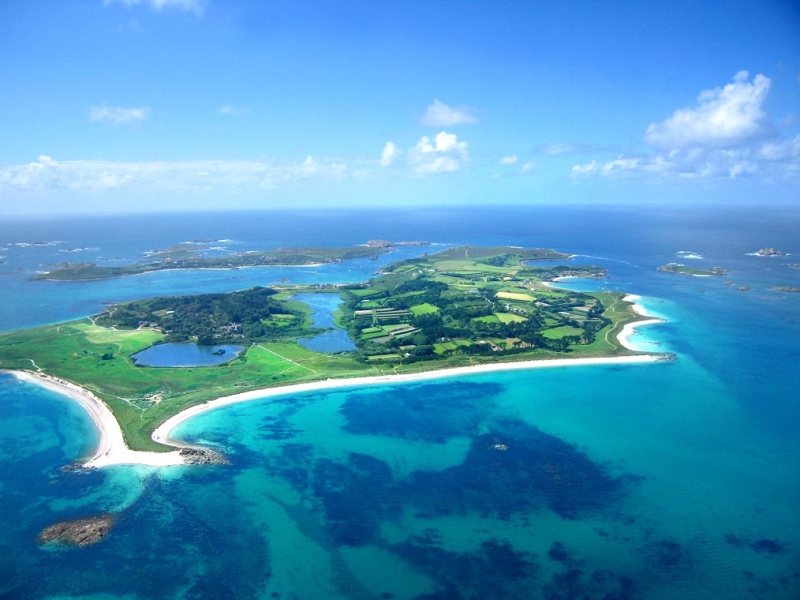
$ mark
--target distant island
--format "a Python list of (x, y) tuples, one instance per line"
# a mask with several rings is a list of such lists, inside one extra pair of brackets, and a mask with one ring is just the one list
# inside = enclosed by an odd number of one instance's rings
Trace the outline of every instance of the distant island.
[[(553, 250), (464, 246), (390, 264), (374, 279), (364, 284), (258, 287), (237, 292), (147, 299), (111, 305), (98, 315), (76, 321), (0, 334), (0, 367), (67, 392), (87, 406), (106, 437), (93, 461), (98, 465), (147, 460), (155, 464), (186, 463), (186, 452), (144, 455), (140, 451), (163, 453), (178, 444), (168, 439), (168, 430), (183, 418), (216, 403), (266, 395), (264, 389), (304, 383), (307, 389), (384, 381), (388, 378), (426, 376), (427, 372), (445, 373), (541, 364), (577, 364), (608, 361), (627, 362), (665, 358), (631, 350), (624, 344), (634, 325), (658, 321), (641, 316), (631, 299), (618, 292), (577, 292), (549, 287), (546, 283), (562, 277), (604, 277), (604, 269), (591, 266), (536, 266), (536, 260), (569, 257)], [(293, 298), (300, 293), (336, 293), (343, 299), (336, 323), (347, 330), (358, 349), (349, 352), (323, 353), (306, 349), (296, 341), (325, 331), (311, 326), (311, 307)], [(221, 353), (222, 365), (201, 367), (146, 367), (130, 357), (157, 344), (184, 343), (208, 346), (232, 343), (245, 348), (241, 353)], [(316, 258), (348, 256), (352, 249), (317, 251)], [(281, 252), (283, 256), (312, 256), (306, 249)]]
[(690, 267), (677, 263), (668, 263), (668, 264), (658, 267), (658, 271), (701, 277), (716, 276), (722, 276), (727, 274), (727, 270), (717, 267), (710, 269), (701, 269)]
[(758, 250), (755, 254), (759, 256), (786, 256), (787, 253), (776, 249), (771, 247), (767, 247)]
[[(230, 252), (223, 257), (203, 255), (214, 248), (209, 241), (188, 242), (145, 253), (143, 261), (128, 266), (101, 266), (86, 262), (68, 262), (56, 264), (52, 270), (37, 274), (31, 279), (42, 280), (74, 281), (110, 279), (164, 270), (189, 269), (235, 269), (249, 267), (278, 266), (309, 266), (362, 258), (376, 258), (380, 255), (391, 251), (397, 246), (413, 246), (430, 245), (423, 241), (404, 242), (378, 241), (374, 240), (365, 245), (340, 248), (281, 248), (263, 251)], [(554, 253), (550, 258), (558, 258), (564, 256)]]

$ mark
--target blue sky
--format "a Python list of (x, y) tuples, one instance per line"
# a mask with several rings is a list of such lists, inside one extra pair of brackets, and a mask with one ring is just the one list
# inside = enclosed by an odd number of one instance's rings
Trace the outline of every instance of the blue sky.
[(706, 1), (434, 1), (424, 2), (173, 0), (4, 0), (0, 14), (0, 214), (253, 208), (548, 203), (798, 203), (800, 198), (800, 4), (791, 0)]

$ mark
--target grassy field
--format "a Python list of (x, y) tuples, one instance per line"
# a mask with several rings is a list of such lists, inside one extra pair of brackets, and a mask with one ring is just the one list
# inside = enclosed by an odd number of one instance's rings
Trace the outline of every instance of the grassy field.
[(375, 374), (381, 373), (350, 358), (313, 352), (293, 343), (254, 344), (240, 357), (226, 364), (212, 367), (184, 368), (159, 368), (137, 367), (129, 357), (162, 338), (162, 334), (146, 330), (128, 331), (107, 329), (93, 325), (87, 320), (0, 335), (0, 368), (41, 371), (73, 382), (93, 392), (109, 404), (119, 421), (129, 445), (136, 450), (165, 450), (150, 439), (151, 432), (159, 423), (187, 407), (211, 399), (244, 391), (299, 382)]
[(510, 313), (495, 313), (494, 316), (502, 323), (523, 322), (527, 321), (527, 318), (523, 316)]
[(496, 297), (502, 299), (506, 299), (519, 301), (524, 302), (533, 302), (537, 299), (529, 294), (510, 292), (501, 291), (496, 293)]
[(549, 338), (554, 339), (560, 338), (566, 336), (576, 335), (580, 336), (583, 331), (582, 329), (569, 326), (562, 326), (549, 329), (545, 330), (543, 333), (544, 336)]
[(409, 307), (411, 311), (415, 317), (420, 315), (427, 314), (435, 313), (441, 310), (437, 307), (428, 303), (425, 303)]

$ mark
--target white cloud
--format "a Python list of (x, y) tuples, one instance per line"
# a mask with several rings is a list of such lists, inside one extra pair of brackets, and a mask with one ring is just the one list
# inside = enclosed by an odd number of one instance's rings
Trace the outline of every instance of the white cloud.
[(422, 125), (434, 127), (448, 127), (456, 125), (473, 124), (478, 123), (477, 118), (470, 114), (469, 109), (465, 107), (451, 107), (436, 99), (429, 105), (424, 116), (420, 120)]
[(507, 156), (503, 157), (499, 160), (499, 164), (504, 165), (512, 165), (517, 163), (519, 159), (516, 155), (510, 155), (512, 156)]
[(90, 121), (95, 122), (104, 122), (116, 125), (128, 123), (135, 123), (144, 121), (149, 115), (150, 109), (146, 107), (135, 107), (131, 108), (100, 106), (94, 106), (90, 108), (89, 115)]
[(380, 165), (384, 167), (391, 166), (396, 159), (403, 153), (392, 141), (387, 142), (383, 149), (381, 154)]
[(576, 179), (598, 176), (614, 179), (636, 178), (652, 181), (678, 181), (727, 178), (758, 177), (764, 181), (800, 183), (800, 135), (788, 140), (762, 139), (773, 131), (762, 107), (770, 89), (770, 80), (762, 75), (756, 75), (750, 83), (747, 71), (740, 71), (734, 78), (733, 82), (723, 87), (705, 91), (700, 94), (697, 107), (677, 110), (670, 118), (659, 124), (650, 124), (644, 140), (663, 151), (648, 155), (623, 156), (604, 162), (593, 161), (572, 167), (571, 176)]
[(225, 115), (245, 115), (249, 113), (246, 109), (242, 109), (230, 104), (220, 106), (217, 110), (217, 113)]
[(432, 143), (428, 136), (422, 136), (416, 145), (408, 151), (408, 160), (416, 172), (422, 174), (457, 171), (468, 159), (467, 142), (459, 142), (456, 135), (443, 131), (436, 135)]
[(558, 143), (551, 143), (544, 146), (540, 149), (541, 152), (548, 155), (555, 156), (574, 153), (574, 147), (570, 145), (566, 144)]
[(796, 159), (800, 157), (800, 133), (794, 139), (764, 143), (758, 150), (758, 157), (765, 160), (777, 160)]
[(126, 188), (140, 192), (173, 191), (190, 192), (213, 191), (251, 191), (275, 189), (296, 181), (314, 178), (340, 179), (349, 176), (348, 166), (341, 161), (316, 159), (310, 155), (300, 162), (277, 162), (269, 159), (246, 161), (216, 160), (190, 161), (159, 161), (127, 162), (86, 160), (58, 161), (45, 155), (31, 163), (0, 168), (0, 191), (26, 191), (59, 190), (97, 191)]
[(800, 139), (784, 143), (780, 148), (773, 147), (768, 149), (763, 146), (754, 150), (749, 148), (731, 149), (706, 149), (674, 150), (668, 153), (645, 157), (622, 157), (606, 162), (592, 161), (582, 165), (575, 165), (572, 169), (571, 176), (576, 179), (591, 176), (602, 176), (610, 179), (643, 178), (651, 180), (674, 181), (705, 179), (735, 178), (758, 175), (774, 180), (791, 178), (800, 172)]
[(553, 142), (535, 148), (534, 151), (543, 154), (551, 156), (561, 156), (581, 154), (586, 154), (596, 152), (618, 152), (619, 150), (613, 146), (607, 146), (583, 143), (570, 144)]
[(771, 80), (760, 74), (756, 75), (751, 83), (747, 71), (739, 71), (730, 84), (701, 92), (696, 107), (676, 110), (673, 115), (661, 123), (652, 123), (645, 132), (645, 141), (653, 146), (667, 149), (695, 147), (729, 147), (763, 138), (770, 131), (762, 105), (768, 96)]
[(104, 0), (104, 4), (120, 3), (130, 7), (142, 4), (150, 7), (157, 11), (165, 9), (176, 9), (194, 13), (198, 15), (202, 14), (205, 8), (206, 0)]
[(529, 161), (523, 165), (521, 169), (521, 173), (525, 174), (535, 169), (536, 164), (532, 161)]

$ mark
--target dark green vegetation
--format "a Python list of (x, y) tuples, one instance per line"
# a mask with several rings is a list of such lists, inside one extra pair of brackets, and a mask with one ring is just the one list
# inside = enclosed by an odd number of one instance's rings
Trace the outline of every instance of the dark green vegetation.
[(520, 354), (573, 352), (582, 354), (620, 349), (613, 338), (605, 335), (625, 311), (619, 304), (622, 295), (607, 293), (588, 294), (548, 288), (541, 282), (565, 276), (600, 277), (604, 271), (595, 267), (530, 267), (524, 261), (560, 254), (551, 251), (493, 248), (457, 247), (432, 256), (398, 262), (385, 269), (383, 276), (362, 286), (350, 286), (343, 294), (346, 309), (341, 320), (360, 349), (360, 356), (370, 361), (399, 361), (405, 364), (454, 357), (501, 357)]
[(150, 299), (123, 304), (113, 307), (94, 319), (94, 324), (112, 328), (129, 329), (140, 329), (145, 328), (163, 333), (165, 342), (180, 342), (191, 340), (203, 345), (230, 343), (254, 343), (260, 341), (287, 339), (291, 340), (314, 331), (303, 326), (310, 310), (302, 303), (276, 300), (277, 291), (269, 288), (258, 287), (247, 290), (223, 294), (210, 294)]
[[(620, 345), (616, 336), (625, 324), (638, 319), (618, 292), (582, 293), (549, 288), (541, 282), (563, 276), (600, 277), (603, 270), (591, 267), (534, 267), (526, 261), (566, 256), (552, 251), (494, 248), (459, 247), (435, 255), (394, 263), (379, 277), (363, 285), (311, 288), (256, 288), (240, 292), (151, 299), (111, 306), (98, 317), (0, 335), (0, 368), (33, 370), (73, 382), (91, 391), (108, 403), (119, 421), (128, 443), (134, 449), (164, 449), (149, 438), (154, 428), (169, 417), (193, 405), (238, 392), (289, 384), (338, 378), (413, 372), (503, 361), (633, 354)], [(309, 326), (309, 306), (287, 299), (298, 292), (340, 292), (345, 302), (338, 318), (360, 349), (351, 353), (323, 354), (300, 347), (295, 340), (319, 332)], [(232, 343), (246, 345), (245, 353), (225, 364), (211, 367), (159, 368), (136, 366), (130, 357), (155, 343), (188, 340), (203, 344)]]
[(710, 269), (698, 269), (675, 263), (670, 263), (657, 268), (659, 271), (695, 276), (722, 276), (728, 273), (727, 271), (721, 268), (717, 267)]
[(56, 265), (54, 270), (36, 275), (34, 279), (67, 281), (108, 279), (170, 269), (233, 269), (245, 267), (285, 265), (306, 265), (335, 262), (359, 258), (369, 258), (391, 251), (392, 246), (373, 247), (367, 246), (358, 246), (343, 248), (295, 248), (239, 253), (231, 253), (223, 257), (203, 256), (203, 252), (209, 249), (207, 245), (200, 243), (186, 243), (146, 254), (143, 262), (125, 266), (101, 266), (91, 263), (63, 263)]

